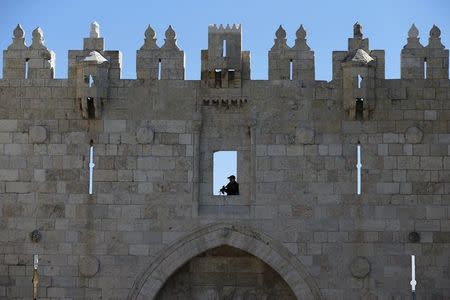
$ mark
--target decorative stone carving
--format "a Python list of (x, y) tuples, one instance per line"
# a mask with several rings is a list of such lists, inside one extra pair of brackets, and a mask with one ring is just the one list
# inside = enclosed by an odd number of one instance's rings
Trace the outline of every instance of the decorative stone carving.
[(95, 21), (91, 23), (90, 32), (90, 38), (100, 38), (100, 31), (99, 24)]
[(29, 129), (29, 142), (32, 143), (44, 143), (47, 138), (47, 131), (45, 127), (41, 126), (31, 126)]
[(30, 237), (31, 241), (37, 243), (42, 239), (42, 235), (40, 231), (36, 229), (37, 230), (33, 230), (30, 234)]
[(84, 256), (80, 258), (79, 265), (79, 272), (82, 276), (87, 277), (92, 277), (96, 275), (99, 270), (100, 263), (98, 259), (94, 256), (88, 255), (90, 256)]
[(299, 144), (312, 144), (314, 143), (314, 139), (315, 133), (313, 129), (308, 127), (300, 127), (296, 129), (295, 138), (296, 143)]
[(408, 32), (408, 37), (411, 38), (418, 38), (419, 32), (417, 28), (414, 23), (413, 23), (411, 27)]
[(419, 128), (415, 126), (413, 126), (408, 128), (407, 128), (405, 132), (405, 139), (406, 143), (409, 143), (413, 144), (417, 143), (421, 143), (423, 138), (423, 131)]
[(13, 33), (14, 38), (24, 38), (25, 36), (24, 30), (23, 29), (21, 25), (19, 23), (14, 30)]
[(147, 144), (152, 142), (154, 138), (154, 134), (155, 134), (153, 129), (148, 127), (141, 127), (137, 129), (136, 136), (138, 143), (143, 144)]
[(418, 232), (412, 231), (414, 232), (410, 232), (408, 236), (408, 240), (412, 243), (416, 243), (420, 242), (420, 236)]
[(361, 279), (365, 278), (370, 272), (371, 271), (371, 267), (370, 263), (367, 258), (361, 256), (357, 256), (350, 264), (350, 271), (352, 276), (356, 278)]

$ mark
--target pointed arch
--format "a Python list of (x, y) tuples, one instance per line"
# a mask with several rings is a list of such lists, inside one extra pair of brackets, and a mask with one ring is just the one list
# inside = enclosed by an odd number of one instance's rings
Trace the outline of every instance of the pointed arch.
[(319, 288), (312, 277), (308, 273), (305, 268), (295, 256), (283, 246), (265, 234), (256, 231), (248, 227), (234, 224), (216, 223), (198, 229), (176, 241), (164, 249), (138, 277), (134, 283), (129, 295), (127, 299), (134, 300), (153, 299), (169, 277), (180, 267), (194, 257), (210, 249), (224, 245), (228, 245), (245, 251), (261, 259), (275, 270), (286, 282), (290, 287), (298, 299), (322, 299)]

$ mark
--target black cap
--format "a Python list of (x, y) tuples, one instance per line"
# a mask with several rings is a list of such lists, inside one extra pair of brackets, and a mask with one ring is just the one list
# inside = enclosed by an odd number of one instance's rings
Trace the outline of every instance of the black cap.
[(230, 177), (226, 177), (229, 179), (233, 179), (237, 178), (233, 175), (228, 176)]

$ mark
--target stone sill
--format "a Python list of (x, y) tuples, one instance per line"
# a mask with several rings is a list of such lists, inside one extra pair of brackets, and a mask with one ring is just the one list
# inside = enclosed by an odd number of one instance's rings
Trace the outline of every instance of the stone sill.
[(250, 218), (250, 205), (210, 205), (200, 204), (198, 208), (198, 214), (204, 216), (210, 215), (211, 216), (217, 216), (236, 217), (243, 218), (241, 217)]
[(250, 205), (249, 198), (241, 194), (242, 195), (213, 195), (205, 196), (201, 197), (200, 205), (219, 205), (221, 206), (236, 205), (240, 206), (245, 205)]

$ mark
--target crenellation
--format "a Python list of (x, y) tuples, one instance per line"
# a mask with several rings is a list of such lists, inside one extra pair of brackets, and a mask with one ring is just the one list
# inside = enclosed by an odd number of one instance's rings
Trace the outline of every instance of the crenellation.
[[(38, 297), (49, 299), (174, 299), (240, 298), (245, 299), (341, 299), (409, 298), (410, 254), (415, 253), (417, 262), (418, 297), (446, 299), (450, 293), (445, 273), (449, 266), (448, 209), (450, 154), (450, 81), (448, 77), (448, 52), (442, 44), (440, 29), (433, 26), (427, 46), (420, 43), (418, 30), (413, 23), (401, 53), (401, 79), (385, 79), (385, 51), (371, 49), (359, 23), (355, 24), (346, 50), (333, 52), (333, 78), (330, 82), (315, 80), (315, 62), (304, 25), (298, 27), (295, 40), (289, 43), (282, 25), (276, 29), (274, 44), (268, 52), (269, 80), (250, 80), (250, 51), (243, 51), (241, 25), (209, 25), (208, 48), (201, 51), (201, 80), (184, 80), (184, 56), (172, 25), (165, 30), (164, 40), (158, 46), (156, 33), (150, 25), (145, 30), (143, 44), (136, 54), (137, 79), (121, 79), (121, 52), (105, 49), (98, 23), (93, 22), (82, 49), (69, 51), (69, 79), (53, 79), (55, 57), (45, 44), (42, 28), (34, 29), (29, 47), (22, 26), (15, 27), (12, 44), (4, 52), (4, 75), (0, 83), (0, 299), (31, 299), (32, 292), (33, 254), (40, 254)], [(236, 169), (240, 195), (215, 195), (213, 180), (216, 151), (236, 151)], [(93, 150), (93, 194), (89, 194), (90, 146)], [(361, 194), (357, 193), (358, 169), (361, 173)]]

